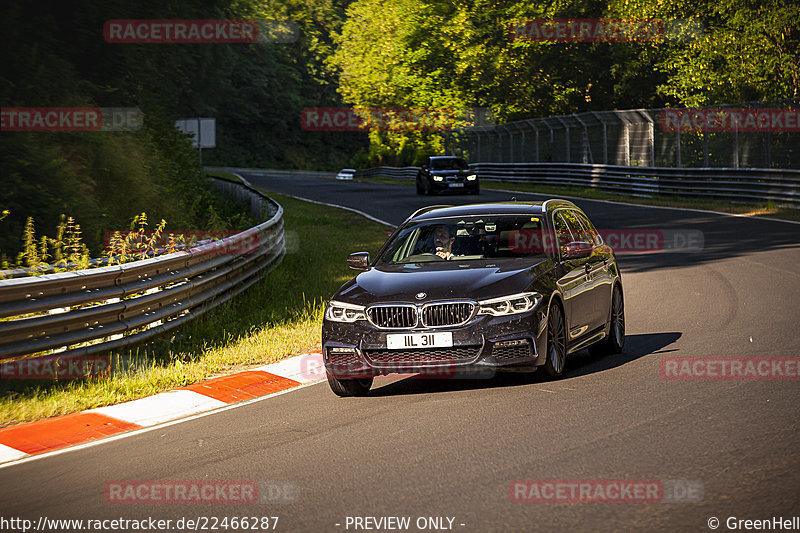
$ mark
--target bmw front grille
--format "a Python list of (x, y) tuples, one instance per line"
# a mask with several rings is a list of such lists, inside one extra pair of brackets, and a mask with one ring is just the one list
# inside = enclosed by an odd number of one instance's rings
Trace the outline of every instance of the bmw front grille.
[(425, 327), (438, 327), (463, 325), (471, 319), (474, 314), (476, 306), (474, 302), (435, 302), (424, 305), (420, 308), (410, 304), (401, 304), (397, 305), (385, 304), (376, 305), (367, 309), (367, 316), (370, 322), (375, 326), (382, 329), (406, 329), (413, 328), (420, 324)]

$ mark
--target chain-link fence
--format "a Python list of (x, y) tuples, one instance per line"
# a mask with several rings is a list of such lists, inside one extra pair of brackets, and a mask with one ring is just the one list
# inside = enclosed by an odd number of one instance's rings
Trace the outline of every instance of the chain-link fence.
[(784, 168), (800, 168), (800, 99), (725, 105), (702, 108), (680, 109), (648, 109), (590, 112), (517, 121), (499, 125), (467, 128), (443, 132), (447, 153), (460, 156), (472, 162), (528, 163), (557, 162), (659, 167)]

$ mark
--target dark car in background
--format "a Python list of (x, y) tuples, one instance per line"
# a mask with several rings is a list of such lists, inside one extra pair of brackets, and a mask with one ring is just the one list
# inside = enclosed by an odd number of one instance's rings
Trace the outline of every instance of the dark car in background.
[(474, 194), (479, 194), (480, 188), (479, 180), (477, 175), (462, 158), (446, 156), (429, 157), (417, 173), (416, 184), (417, 194), (429, 195), (437, 193), (450, 192)]
[(616, 353), (622, 351), (625, 335), (623, 287), (615, 256), (583, 211), (566, 200), (550, 200), (543, 202), (517, 202), (428, 207), (415, 212), (390, 237), (372, 261), (366, 251), (349, 255), (348, 264), (363, 271), (336, 292), (326, 308), (322, 331), (323, 357), (329, 384), (338, 396), (366, 395), (375, 376), (394, 373), (430, 373), (430, 369), (532, 371), (541, 366), (552, 379), (563, 376), (567, 354), (589, 347), (596, 353)]

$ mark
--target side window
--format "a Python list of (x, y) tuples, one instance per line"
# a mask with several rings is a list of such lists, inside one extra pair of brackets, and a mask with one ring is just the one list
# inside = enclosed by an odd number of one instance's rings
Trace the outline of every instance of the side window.
[(563, 216), (565, 210), (558, 210), (553, 215), (553, 223), (559, 251), (563, 254), (563, 251), (567, 244), (574, 241), (575, 238)]
[(581, 224), (578, 218), (578, 212), (571, 209), (564, 209), (559, 212), (563, 217), (573, 237), (574, 241), (593, 243), (593, 237)]
[(603, 244), (602, 238), (598, 232), (585, 214), (581, 212), (576, 212), (577, 217), (583, 226), (591, 236), (593, 238), (589, 241), (595, 246), (599, 246)]

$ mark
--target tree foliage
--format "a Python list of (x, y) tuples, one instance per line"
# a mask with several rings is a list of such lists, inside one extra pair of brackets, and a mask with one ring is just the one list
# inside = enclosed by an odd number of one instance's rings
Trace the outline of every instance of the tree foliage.
[[(516, 0), (505, 2), (486, 0), (399, 0), (388, 5), (379, 0), (358, 0), (349, 7), (346, 21), (336, 37), (337, 48), (329, 62), (340, 71), (340, 91), (345, 101), (356, 106), (416, 106), (491, 107), (500, 123), (523, 118), (593, 110), (708, 104), (797, 97), (800, 84), (800, 11), (796, 2), (732, 0), (642, 0), (576, 1), (554, 0), (545, 4)], [(693, 39), (691, 33), (655, 42), (539, 42), (509, 39), (507, 28), (510, 22), (554, 18), (658, 19), (668, 23), (699, 24), (704, 30)], [(378, 157), (399, 153), (410, 143), (422, 150), (433, 151), (442, 148), (435, 134), (372, 132), (372, 155)], [(423, 154), (416, 153), (410, 158), (419, 160)]]
[[(55, 228), (62, 212), (76, 216), (89, 244), (96, 246), (104, 232), (120, 228), (141, 211), (169, 221), (172, 230), (208, 225), (211, 199), (194, 148), (173, 126), (175, 119), (202, 116), (217, 118), (217, 148), (202, 153), (206, 164), (335, 170), (347, 165), (412, 164), (443, 149), (441, 137), (432, 131), (310, 132), (300, 128), (302, 108), (350, 105), (364, 112), (374, 107), (450, 110), (458, 117), (470, 108), (489, 108), (497, 122), (591, 110), (710, 104), (797, 97), (800, 84), (800, 5), (782, 0), (551, 0), (542, 3), (514, 0), (201, 0), (194, 2), (101, 0), (6, 0), (0, 8), (0, 39), (5, 59), (0, 78), (0, 104), (4, 107), (139, 107), (145, 114), (145, 128), (134, 133), (0, 133), (0, 210), (11, 211), (0, 223), (0, 253), (15, 254), (29, 215), (47, 232)], [(293, 20), (300, 30), (295, 43), (219, 44), (110, 44), (103, 39), (103, 24), (110, 19), (227, 19)], [(704, 30), (696, 38), (649, 42), (539, 42), (509, 39), (508, 24), (516, 21), (556, 18), (619, 18), (681, 20), (700, 24)]]

